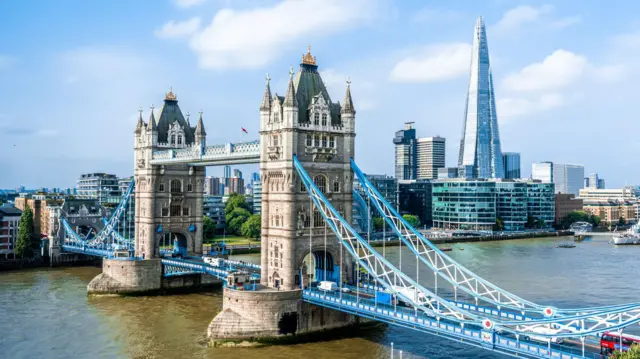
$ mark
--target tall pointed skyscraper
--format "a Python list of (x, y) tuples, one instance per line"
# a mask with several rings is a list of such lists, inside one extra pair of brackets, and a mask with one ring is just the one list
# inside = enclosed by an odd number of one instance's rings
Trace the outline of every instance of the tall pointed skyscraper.
[(483, 18), (478, 17), (475, 27), (468, 90), (459, 158), (459, 165), (462, 177), (487, 178), (504, 178), (504, 172), (495, 103), (495, 99), (486, 32)]

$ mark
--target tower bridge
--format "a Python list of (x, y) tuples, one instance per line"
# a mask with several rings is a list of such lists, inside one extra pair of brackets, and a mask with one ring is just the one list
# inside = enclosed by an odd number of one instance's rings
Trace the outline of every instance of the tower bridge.
[[(526, 300), (480, 277), (446, 255), (405, 221), (366, 178), (355, 162), (355, 109), (348, 80), (342, 102), (334, 102), (323, 84), (315, 58), (307, 50), (297, 72), (290, 70), (285, 96), (272, 93), (268, 75), (259, 110), (260, 138), (250, 142), (207, 145), (203, 114), (199, 114), (196, 125), (192, 126), (188, 115), (184, 116), (172, 91), (167, 93), (158, 119), (151, 110), (146, 121), (141, 110), (134, 133), (134, 180), (113, 214), (104, 220), (102, 229), (90, 238), (76, 233), (69, 216), (62, 216), (63, 251), (104, 257), (103, 272), (88, 285), (89, 292), (98, 293), (143, 293), (162, 289), (168, 279), (188, 277), (216, 278), (224, 282), (223, 309), (211, 322), (207, 331), (213, 343), (270, 340), (370, 322), (381, 322), (447, 338), (508, 355), (529, 358), (595, 358), (598, 354), (588, 352), (587, 343), (606, 331), (621, 331), (640, 322), (640, 302), (589, 308), (559, 308)], [(259, 266), (228, 260), (205, 262), (202, 257), (202, 221), (205, 166), (259, 162), (263, 190), (261, 242), (261, 262)], [(395, 234), (410, 251), (401, 251), (398, 265), (388, 260), (385, 252), (375, 248), (352, 227), (354, 178), (364, 190), (364, 198), (355, 198), (358, 203), (367, 205), (363, 222), (368, 227), (371, 206), (384, 220), (385, 228)], [(168, 235), (182, 238), (188, 254), (182, 258), (161, 258), (160, 241)], [(433, 273), (428, 280), (402, 267), (403, 256)], [(135, 215), (134, 233), (121, 232), (122, 223), (132, 211)], [(578, 344), (571, 346), (555, 344), (557, 338), (574, 338)], [(317, 284), (319, 279), (334, 282), (328, 286)]]

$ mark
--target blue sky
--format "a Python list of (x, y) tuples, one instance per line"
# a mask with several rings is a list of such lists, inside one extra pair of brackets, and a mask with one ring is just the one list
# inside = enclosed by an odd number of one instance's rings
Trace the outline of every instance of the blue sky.
[[(477, 15), (485, 17), (492, 63), (503, 151), (521, 152), (523, 175), (529, 176), (532, 161), (584, 164), (586, 172), (598, 172), (611, 187), (640, 182), (637, 156), (640, 142), (634, 135), (638, 121), (636, 84), (640, 79), (637, 61), (640, 50), (640, 3), (627, 1), (589, 2), (570, 0), (558, 2), (503, 0), (475, 1), (311, 0), (307, 1), (217, 0), (105, 1), (39, 1), (4, 3), (0, 23), (0, 188), (27, 187), (71, 187), (81, 173), (101, 171), (127, 176), (133, 171), (133, 133), (138, 107), (143, 107), (146, 118), (151, 104), (160, 107), (165, 92), (172, 86), (183, 111), (203, 111), (209, 144), (257, 139), (259, 107), (267, 71), (272, 79), (272, 90), (284, 94), (290, 64), (296, 68), (309, 43), (334, 102), (343, 99), (346, 77), (350, 77), (357, 118), (356, 160), (366, 172), (393, 174), (393, 132), (402, 128), (405, 121), (415, 121), (419, 136), (439, 135), (447, 138), (447, 165), (455, 166), (461, 132), (473, 28)], [(247, 174), (258, 167), (244, 166)], [(240, 131), (241, 126), (249, 130), (249, 136)]]

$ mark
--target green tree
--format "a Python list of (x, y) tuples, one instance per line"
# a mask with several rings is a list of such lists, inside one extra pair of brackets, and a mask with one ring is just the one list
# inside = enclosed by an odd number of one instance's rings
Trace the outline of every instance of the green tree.
[(404, 220), (408, 222), (412, 227), (417, 228), (421, 225), (421, 224), (420, 220), (418, 216), (409, 214), (406, 214), (402, 216)]
[(233, 210), (226, 218), (227, 222), (227, 232), (230, 233), (239, 234), (241, 226), (244, 224), (251, 215), (249, 211), (243, 208), (238, 207)]
[(18, 229), (18, 237), (15, 248), (15, 255), (23, 259), (26, 257), (29, 258), (33, 256), (33, 248), (32, 244), (33, 232), (33, 213), (29, 205), (27, 204), (20, 218)]
[(622, 226), (626, 224), (626, 221), (624, 217), (620, 217), (618, 221), (618, 225)]
[(595, 227), (598, 227), (600, 224), (601, 220), (600, 216), (594, 215), (593, 214), (590, 218), (589, 222)]
[(203, 216), (203, 235), (205, 243), (208, 240), (214, 239), (215, 236), (216, 224), (212, 219), (206, 216)]
[(373, 217), (373, 227), (374, 231), (383, 231), (384, 221), (382, 217)]
[(261, 216), (258, 214), (254, 214), (249, 217), (242, 225), (240, 230), (242, 235), (248, 238), (259, 238), (261, 233)]
[(494, 226), (494, 230), (499, 231), (501, 231), (505, 229), (504, 222), (502, 218), (501, 217), (497, 217), (496, 220), (496, 222)]
[(525, 224), (525, 228), (530, 229), (535, 228), (536, 220), (537, 219), (533, 216), (529, 215), (527, 218), (527, 222)]
[(640, 345), (632, 345), (629, 351), (625, 352), (621, 352), (617, 351), (613, 353), (610, 357), (610, 359), (640, 359)]
[(536, 222), (536, 228), (545, 228), (546, 224), (544, 220), (542, 219), (537, 219)]
[[(242, 208), (248, 210), (250, 206), (246, 203), (246, 199), (244, 195), (236, 193), (233, 193), (229, 195), (225, 209), (225, 213), (227, 217), (232, 213), (236, 208)], [(227, 218), (227, 223), (230, 220)]]

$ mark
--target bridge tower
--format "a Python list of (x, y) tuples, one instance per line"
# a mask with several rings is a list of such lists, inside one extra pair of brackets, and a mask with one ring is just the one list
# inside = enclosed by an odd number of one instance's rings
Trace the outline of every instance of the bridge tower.
[(268, 75), (260, 109), (260, 174), (262, 182), (261, 282), (259, 290), (246, 291), (224, 288), (223, 311), (214, 318), (209, 326), (208, 333), (214, 345), (230, 341), (276, 338), (290, 334), (302, 334), (350, 325), (358, 320), (353, 316), (302, 302), (302, 289), (311, 280), (347, 280), (351, 277), (352, 259), (345, 253), (341, 264), (339, 243), (319, 212), (314, 211), (308, 195), (294, 167), (293, 158), (294, 154), (328, 199), (349, 222), (352, 217), (352, 187), (353, 177), (350, 167), (350, 159), (354, 154), (355, 126), (355, 113), (348, 80), (343, 104), (332, 101), (319, 73), (316, 59), (308, 50), (303, 56), (297, 75), (290, 69), (286, 96), (272, 95)]
[(157, 120), (152, 105), (148, 122), (144, 122), (141, 109), (135, 132), (134, 151), (135, 155), (134, 170), (134, 177), (136, 185), (135, 196), (135, 256), (147, 259), (158, 258), (161, 239), (172, 243), (177, 239), (180, 246), (186, 248), (188, 253), (202, 254), (202, 241), (203, 201), (205, 168), (182, 164), (157, 166), (152, 164), (153, 151), (171, 149), (175, 157), (183, 153), (199, 152), (206, 145), (206, 135), (201, 112), (196, 126), (192, 127), (189, 120), (189, 114), (185, 117), (179, 107), (176, 95), (171, 91), (166, 94), (162, 108)]
[[(261, 282), (268, 287), (289, 290), (299, 288), (302, 281), (306, 282), (309, 278), (320, 279), (326, 275), (326, 279), (338, 282), (340, 277), (338, 271), (343, 270), (343, 280), (351, 272), (339, 267), (339, 245), (333, 232), (326, 226), (320, 213), (312, 209), (310, 199), (293, 166), (293, 156), (296, 155), (317, 186), (349, 222), (352, 216), (352, 187), (353, 177), (350, 167), (350, 158), (354, 155), (355, 115), (348, 80), (343, 104), (333, 103), (318, 71), (316, 60), (309, 51), (303, 57), (299, 70), (296, 75), (290, 70), (288, 87), (285, 96), (271, 95), (268, 78), (260, 110), (260, 128), (261, 148), (260, 171), (263, 184), (262, 205), (262, 223)], [(309, 254), (310, 242), (316, 268), (305, 268), (303, 261)], [(325, 241), (328, 257), (324, 257)]]

